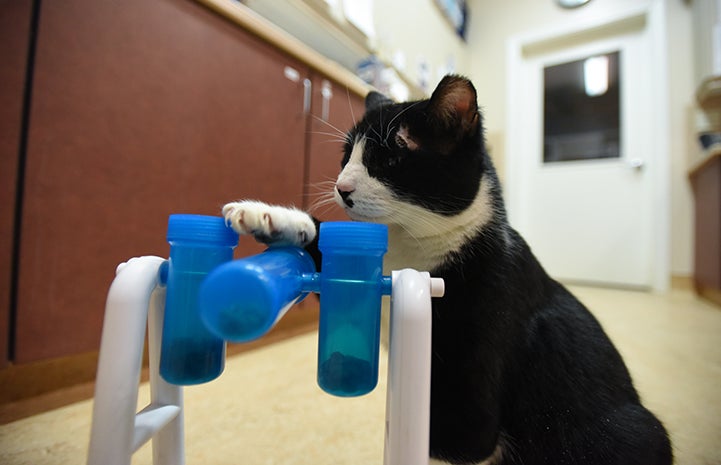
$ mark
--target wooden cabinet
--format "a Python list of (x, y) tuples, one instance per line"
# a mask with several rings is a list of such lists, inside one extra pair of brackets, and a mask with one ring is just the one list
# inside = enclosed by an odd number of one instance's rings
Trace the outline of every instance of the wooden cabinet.
[(708, 159), (693, 172), (691, 178), (695, 201), (695, 261), (694, 278), (696, 290), (703, 296), (721, 305), (721, 147), (719, 147), (709, 155)]
[[(721, 143), (714, 143), (692, 155), (692, 163), (689, 174), (694, 194), (694, 249), (694, 284), (699, 294), (721, 305)], [(718, 40), (718, 33), (721, 26), (721, 0), (699, 0), (692, 3), (694, 30), (694, 73), (697, 84), (696, 98), (697, 102), (696, 127), (699, 138), (702, 133), (721, 135), (721, 44)]]
[[(94, 379), (107, 291), (119, 263), (139, 254), (167, 256), (166, 228), (168, 215), (176, 213), (219, 215), (221, 206), (229, 200), (251, 198), (309, 208), (314, 187), (324, 180), (330, 190), (340, 169), (342, 135), (363, 112), (363, 97), (369, 88), (346, 71), (246, 11), (242, 4), (211, 0), (133, 0), (124, 2), (0, 0), (0, 162), (0, 386), (0, 418), (16, 418), (73, 400), (50, 396), (49, 404), (32, 400), (5, 411), (5, 404)], [(275, 331), (250, 348), (305, 330), (318, 321), (318, 300), (311, 297), (282, 319)], [(236, 257), (260, 252), (264, 248), (248, 238), (241, 238)], [(315, 211), (320, 219), (347, 219), (340, 208)], [(249, 347), (228, 347), (229, 354)], [(78, 400), (91, 390), (77, 390)]]
[[(98, 349), (106, 293), (117, 264), (134, 255), (167, 255), (166, 224), (170, 213), (193, 213), (217, 215), (222, 204), (231, 199), (252, 197), (278, 203), (302, 205), (305, 179), (307, 115), (303, 114), (303, 79), (311, 74), (309, 68), (194, 2), (183, 0), (100, 2), (90, 0), (69, 0), (61, 2), (43, 2), (38, 31), (22, 216), (14, 361), (21, 363), (93, 351)], [(241, 240), (240, 256), (260, 250), (250, 240)], [(293, 68), (302, 79), (288, 79), (286, 68)]]
[[(695, 200), (694, 209), (694, 283), (697, 293), (721, 306), (721, 143), (716, 142), (705, 149), (690, 172), (690, 178)], [(721, 133), (721, 75), (704, 79), (697, 92), (697, 100), (709, 123), (705, 132), (716, 134)]]
[(315, 217), (322, 220), (349, 220), (341, 207), (330, 201), (329, 193), (333, 191), (335, 182), (341, 168), (343, 141), (346, 133), (365, 113), (364, 99), (347, 89), (322, 76), (316, 75), (312, 78), (313, 97), (312, 104), (313, 114), (309, 122), (307, 166), (306, 208), (310, 208)]
[(32, 0), (0, 0), (0, 369), (9, 363), (10, 322), (15, 318), (11, 315), (11, 290), (13, 286), (13, 262), (15, 219), (15, 210), (17, 203), (17, 176), (20, 165), (20, 152), (22, 136), (23, 106), (29, 45), (31, 34)]

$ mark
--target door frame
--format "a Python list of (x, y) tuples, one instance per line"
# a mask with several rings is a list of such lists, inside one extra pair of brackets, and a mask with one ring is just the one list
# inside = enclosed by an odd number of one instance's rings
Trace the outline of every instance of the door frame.
[(509, 217), (513, 223), (517, 223), (522, 202), (522, 153), (523, 147), (522, 138), (523, 130), (524, 106), (521, 100), (523, 80), (522, 75), (526, 54), (538, 54), (562, 47), (564, 43), (577, 43), (582, 40), (589, 41), (622, 33), (642, 23), (645, 30), (643, 39), (654, 53), (649, 56), (650, 75), (657, 77), (651, 82), (652, 106), (648, 111), (650, 130), (649, 147), (654, 156), (654, 166), (647, 174), (652, 177), (652, 228), (654, 232), (648, 239), (653, 242), (651, 264), (653, 271), (651, 287), (655, 291), (667, 291), (670, 285), (670, 231), (671, 227), (670, 156), (669, 95), (665, 30), (666, 10), (664, 0), (652, 0), (645, 7), (629, 9), (623, 12), (566, 25), (514, 36), (506, 44), (506, 58), (508, 83), (506, 99), (507, 105), (506, 138), (506, 194)]

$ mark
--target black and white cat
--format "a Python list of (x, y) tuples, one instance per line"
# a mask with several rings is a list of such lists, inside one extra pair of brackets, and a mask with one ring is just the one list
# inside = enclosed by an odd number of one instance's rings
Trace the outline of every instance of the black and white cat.
[[(458, 76), (445, 76), (428, 100), (396, 104), (377, 93), (367, 95), (365, 117), (348, 132), (340, 171), (333, 196), (352, 220), (385, 223), (389, 228), (389, 247), (385, 271), (411, 267), (445, 279), (445, 297), (433, 301), (433, 341), (430, 457), (432, 463), (473, 464), (608, 464), (663, 465), (673, 463), (670, 441), (662, 424), (642, 405), (623, 360), (595, 318), (572, 294), (546, 274), (523, 239), (508, 224), (499, 182), (484, 143), (483, 127), (472, 82)], [(283, 242), (305, 246), (317, 260), (317, 222), (304, 211), (251, 201), (229, 202), (223, 209), (224, 217), (240, 233), (251, 234), (263, 242)]]

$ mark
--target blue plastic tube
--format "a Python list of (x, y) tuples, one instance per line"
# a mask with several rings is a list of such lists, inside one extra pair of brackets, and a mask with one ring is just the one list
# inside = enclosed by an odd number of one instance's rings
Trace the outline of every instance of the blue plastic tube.
[(270, 330), (292, 305), (301, 300), (310, 292), (320, 292), (320, 307), (318, 369), (318, 385), (329, 394), (345, 397), (364, 395), (377, 386), (378, 375), (381, 301), (382, 295), (390, 293), (390, 280), (382, 276), (383, 256), (387, 249), (387, 229), (385, 225), (349, 222), (325, 222), (320, 227), (319, 246), (323, 254), (322, 273), (316, 273), (313, 261), (307, 252), (297, 247), (272, 247), (260, 254), (223, 264), (210, 273), (201, 286), (199, 296), (201, 318), (206, 328), (216, 337), (233, 342), (248, 342), (260, 337)]
[(170, 245), (170, 256), (167, 269), (167, 286), (160, 359), (160, 375), (169, 383), (179, 385), (201, 384), (217, 378), (223, 372), (225, 357), (225, 341), (209, 332), (201, 322), (198, 301), (199, 287), (210, 270), (233, 259), (233, 250), (238, 241), (238, 235), (219, 217), (196, 215), (171, 215), (168, 224), (167, 238)]
[(271, 247), (262, 253), (223, 264), (208, 275), (200, 290), (200, 300), (202, 320), (208, 329), (219, 338), (234, 342), (248, 342), (260, 337), (270, 330), (292, 305), (302, 300), (309, 293), (304, 290), (304, 277), (312, 281), (315, 265), (309, 254), (302, 249), (295, 247)]
[(337, 396), (347, 397), (364, 395), (375, 388), (378, 378), (381, 300), (384, 288), (383, 281), (383, 256), (387, 250), (387, 226), (378, 224), (349, 222), (327, 222), (321, 224), (319, 235), (319, 247), (322, 253), (322, 277), (320, 281), (320, 311), (317, 382), (324, 391)]

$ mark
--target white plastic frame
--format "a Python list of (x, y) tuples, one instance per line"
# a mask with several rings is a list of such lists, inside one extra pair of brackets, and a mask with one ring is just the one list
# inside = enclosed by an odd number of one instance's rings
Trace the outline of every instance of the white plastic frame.
[[(165, 289), (158, 286), (158, 274), (164, 258), (146, 256), (132, 259), (118, 267), (117, 275), (110, 288), (107, 299), (96, 383), (87, 465), (130, 465), (132, 454), (149, 440), (153, 440), (153, 465), (185, 465), (182, 387), (168, 384), (159, 376), (159, 364)], [(442, 280), (414, 270), (393, 271), (393, 282), (386, 409), (386, 426), (384, 465), (427, 465), (429, 445), (431, 328), (431, 297), (441, 297), (444, 291)], [(136, 414), (146, 321), (148, 328), (151, 403)]]

